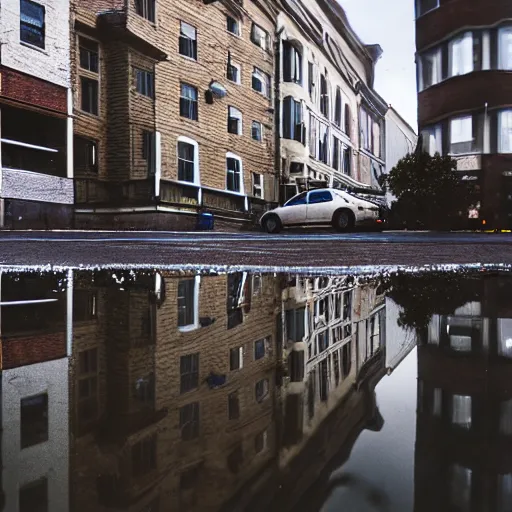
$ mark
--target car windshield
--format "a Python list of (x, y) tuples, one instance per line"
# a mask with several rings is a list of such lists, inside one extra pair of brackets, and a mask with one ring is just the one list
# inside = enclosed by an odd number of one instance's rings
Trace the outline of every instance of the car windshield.
[(284, 206), (287, 207), (287, 206), (300, 205), (306, 204), (307, 200), (307, 192), (303, 192), (289, 200)]

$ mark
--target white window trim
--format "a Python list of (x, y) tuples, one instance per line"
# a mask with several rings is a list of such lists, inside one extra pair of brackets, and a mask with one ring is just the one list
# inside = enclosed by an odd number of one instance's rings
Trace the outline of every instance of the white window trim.
[(261, 191), (261, 196), (257, 198), (262, 199), (264, 199), (264, 174), (260, 173), (253, 172), (251, 177), (252, 179), (252, 189), (253, 197), (258, 197), (254, 195), (254, 189), (255, 185), (254, 178), (255, 174), (260, 176), (260, 185), (258, 185)]
[[(241, 111), (235, 107), (230, 105), (229, 107), (228, 105), (228, 118), (235, 118), (239, 120), (238, 127), (238, 132), (236, 135), (242, 136), (243, 132), (243, 116)], [(229, 132), (227, 132), (231, 134), (233, 133)]]
[[(253, 120), (251, 124), (251, 140), (252, 140), (256, 142), (263, 142), (264, 136), (264, 128), (262, 123), (258, 121), (254, 120)], [(254, 124), (258, 124), (260, 128), (260, 133), (261, 139), (259, 140), (253, 138), (252, 133), (252, 129)]]
[(195, 276), (194, 279), (194, 306), (193, 304), (194, 310), (194, 320), (193, 324), (190, 324), (186, 326), (178, 326), (180, 332), (189, 332), (195, 330), (199, 328), (199, 300), (200, 284), (201, 276)]
[(239, 85), (241, 84), (241, 65), (231, 61), (230, 65), (238, 70), (238, 76), (236, 81), (230, 80), (230, 79), (226, 77), (229, 82)]
[[(228, 13), (226, 15), (226, 32), (232, 35), (237, 37), (241, 37), (241, 35), (242, 23), (240, 19), (235, 16)], [(232, 32), (227, 29), (227, 17), (231, 18), (237, 22), (238, 30), (237, 32)]]
[[(243, 166), (243, 162), (241, 157), (231, 152), (226, 153), (225, 176), (225, 191), (230, 192), (240, 195), (245, 195), (244, 178)], [(230, 191), (227, 188), (227, 158), (231, 158), (239, 161), (240, 167), (240, 192)]]
[[(424, 90), (440, 83), (443, 81), (442, 74), (442, 52), (441, 47), (437, 47), (426, 51), (419, 55), (418, 62), (418, 69), (419, 73), (418, 82), (419, 90), (420, 92)], [(437, 80), (430, 85), (426, 87), (424, 83), (423, 70), (423, 61), (424, 57), (430, 54), (435, 54), (436, 63), (435, 64), (437, 75)]]
[(419, 14), (420, 8), (420, 0), (416, 0), (416, 19), (418, 19), (435, 10), (439, 8), (440, 6), (440, 0), (437, 0), (437, 5), (422, 14)]
[(188, 137), (184, 136), (178, 136), (176, 144), (176, 170), (178, 167), (178, 162), (179, 158), (178, 149), (178, 143), (181, 142), (189, 144), (194, 146), (194, 181), (192, 182), (177, 180), (179, 183), (201, 185), (200, 175), (199, 154), (199, 145), (197, 141)]

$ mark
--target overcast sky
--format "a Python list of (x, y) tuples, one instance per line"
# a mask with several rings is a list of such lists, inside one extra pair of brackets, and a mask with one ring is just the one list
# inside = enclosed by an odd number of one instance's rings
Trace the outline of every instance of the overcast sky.
[(414, 59), (415, 45), (414, 0), (338, 0), (345, 10), (351, 25), (363, 42), (367, 44), (379, 43), (384, 52), (376, 67), (376, 74), (375, 87), (378, 93), (401, 114), (410, 125), (417, 131), (416, 90), (416, 76)]

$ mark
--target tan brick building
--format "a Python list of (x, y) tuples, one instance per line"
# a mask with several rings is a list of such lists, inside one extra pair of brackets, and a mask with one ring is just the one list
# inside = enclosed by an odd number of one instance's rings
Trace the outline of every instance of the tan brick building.
[(265, 203), (277, 200), (277, 184), (274, 173), (274, 77), (273, 36), (276, 16), (271, 1), (242, 3), (235, 0), (204, 2), (197, 0), (158, 2), (154, 0), (100, 0), (93, 2), (75, 0), (72, 9), (72, 75), (74, 84), (76, 221), (78, 226), (110, 227), (117, 222), (136, 227), (173, 228), (190, 228), (195, 226), (197, 211), (204, 210), (214, 213), (219, 220), (249, 220), (251, 212), (262, 211)]

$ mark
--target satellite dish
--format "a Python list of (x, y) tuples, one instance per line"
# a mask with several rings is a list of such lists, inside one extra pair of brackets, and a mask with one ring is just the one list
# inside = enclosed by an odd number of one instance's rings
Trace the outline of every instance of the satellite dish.
[(227, 95), (227, 91), (225, 87), (221, 84), (219, 82), (213, 81), (210, 83), (209, 90), (216, 96), (222, 98), (226, 96)]

